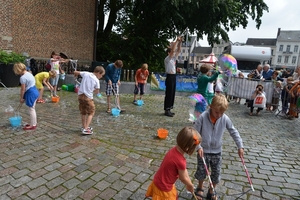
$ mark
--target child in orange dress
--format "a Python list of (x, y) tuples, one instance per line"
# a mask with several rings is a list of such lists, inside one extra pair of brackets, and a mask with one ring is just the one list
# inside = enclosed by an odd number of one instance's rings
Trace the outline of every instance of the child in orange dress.
[(145, 196), (157, 200), (174, 200), (178, 198), (177, 189), (176, 191), (175, 183), (178, 178), (186, 185), (187, 190), (193, 193), (194, 191), (194, 187), (190, 179), (188, 172), (186, 168), (186, 160), (184, 154), (192, 155), (196, 147), (201, 141), (201, 137), (199, 133), (192, 127), (185, 127), (177, 134), (177, 145), (170, 149), (168, 153), (165, 156), (159, 168), (154, 177), (154, 179), (148, 188)]

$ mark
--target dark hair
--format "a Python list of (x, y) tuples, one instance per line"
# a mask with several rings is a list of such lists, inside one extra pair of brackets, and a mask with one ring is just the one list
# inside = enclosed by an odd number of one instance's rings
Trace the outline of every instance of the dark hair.
[(121, 68), (123, 67), (123, 63), (122, 60), (116, 60), (114, 63), (116, 67)]
[(255, 87), (257, 88), (261, 87), (263, 90), (264, 86), (261, 84), (259, 84)]
[(59, 55), (54, 51), (53, 50), (50, 57), (53, 58), (54, 55)]
[(201, 73), (205, 74), (212, 68), (211, 65), (207, 64), (203, 64), (200, 69)]
[(172, 50), (169, 46), (166, 51), (167, 54), (171, 52)]

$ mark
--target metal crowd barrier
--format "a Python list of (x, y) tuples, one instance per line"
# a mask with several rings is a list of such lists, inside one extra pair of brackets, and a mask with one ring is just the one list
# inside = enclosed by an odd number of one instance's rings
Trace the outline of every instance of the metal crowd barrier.
[[(277, 117), (280, 113), (281, 116), (286, 116), (287, 113), (290, 112), (295, 114), (300, 112), (300, 98), (296, 95), (292, 101), (289, 96), (284, 96), (283, 98), (280, 94), (279, 101), (274, 104), (272, 101), (273, 94), (275, 85), (275, 81), (269, 81), (255, 80), (246, 78), (230, 77), (224, 88), (224, 93), (225, 93), (230, 96), (237, 98), (247, 99), (251, 99), (252, 94), (258, 84), (259, 84), (263, 85), (266, 98), (267, 106), (268, 104), (271, 108), (273, 107), (272, 113), (274, 113)], [(286, 84), (284, 81), (282, 84), (283, 89)], [(284, 104), (281, 103), (284, 102)]]

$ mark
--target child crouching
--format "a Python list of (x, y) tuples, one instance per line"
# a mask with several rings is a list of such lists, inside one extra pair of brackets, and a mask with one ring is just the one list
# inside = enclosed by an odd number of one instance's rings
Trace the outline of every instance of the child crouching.
[(154, 177), (154, 179), (148, 188), (146, 193), (146, 197), (151, 197), (154, 199), (166, 200), (169, 199), (177, 199), (178, 197), (177, 191), (175, 185), (176, 180), (179, 178), (186, 186), (187, 190), (193, 193), (194, 191), (194, 187), (190, 179), (188, 172), (186, 168), (186, 160), (184, 154), (192, 155), (196, 147), (201, 141), (201, 137), (199, 133), (194, 128), (190, 127), (185, 127), (178, 133), (177, 138), (177, 145), (172, 148), (165, 156), (159, 168)]

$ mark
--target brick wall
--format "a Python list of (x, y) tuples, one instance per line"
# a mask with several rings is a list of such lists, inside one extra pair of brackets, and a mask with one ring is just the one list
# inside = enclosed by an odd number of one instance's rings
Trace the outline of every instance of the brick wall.
[(0, 34), (1, 38), (0, 45), (0, 49), (5, 49), (12, 50), (19, 53), (26, 52), (32, 57), (49, 58), (52, 51), (63, 52), (74, 59), (92, 61), (93, 59), (94, 36), (95, 22), (95, 0), (25, 0), (1, 0), (0, 17)]

